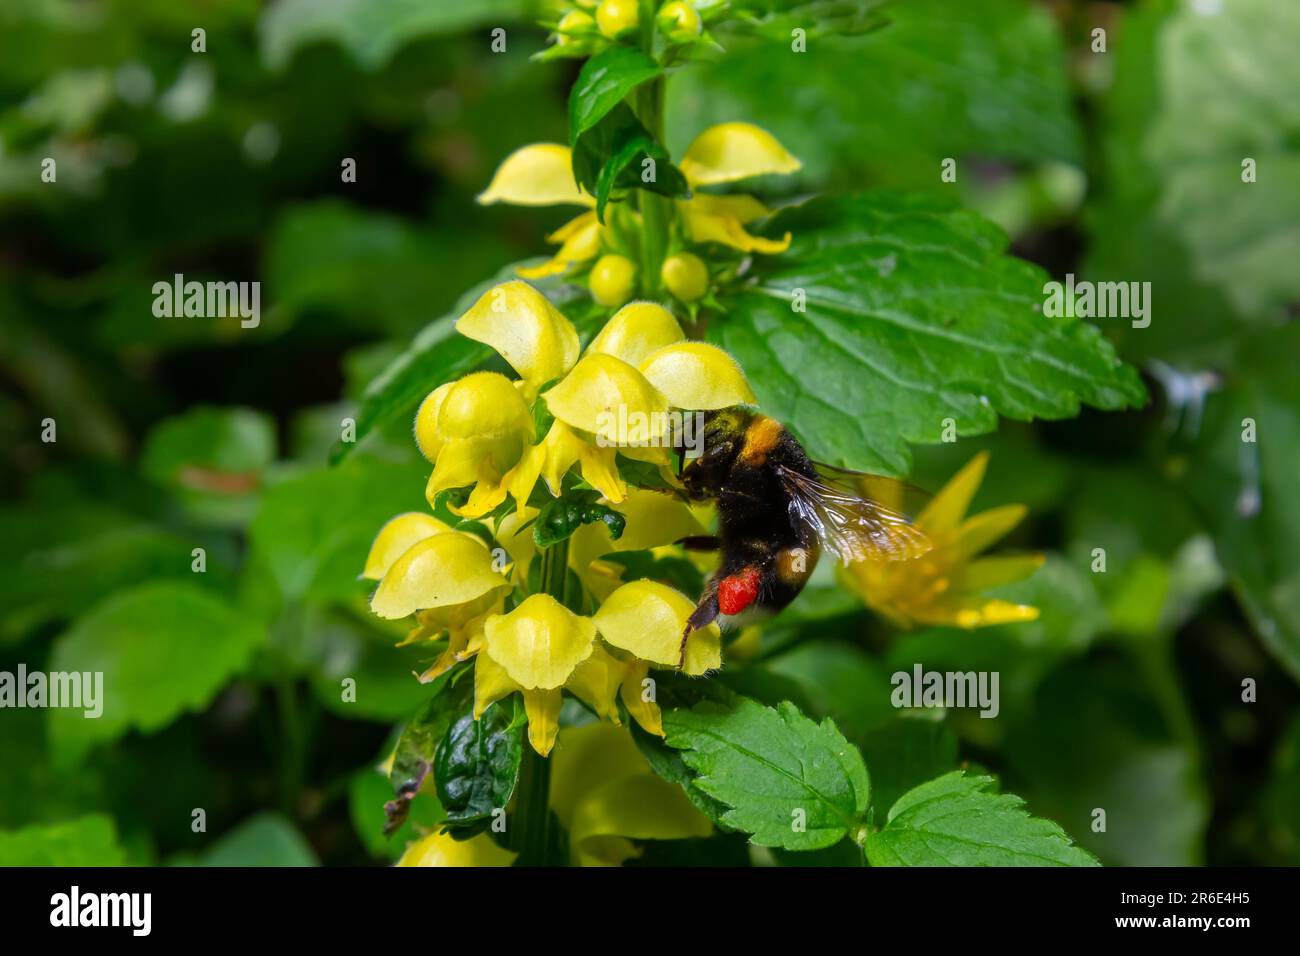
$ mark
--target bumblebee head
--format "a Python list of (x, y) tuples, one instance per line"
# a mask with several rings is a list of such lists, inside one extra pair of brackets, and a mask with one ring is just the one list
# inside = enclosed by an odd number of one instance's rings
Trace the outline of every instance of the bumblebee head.
[(703, 413), (703, 439), (693, 448), (679, 447), (679, 474), (691, 499), (700, 500), (715, 497), (743, 446), (747, 429), (758, 414), (753, 408), (738, 405)]

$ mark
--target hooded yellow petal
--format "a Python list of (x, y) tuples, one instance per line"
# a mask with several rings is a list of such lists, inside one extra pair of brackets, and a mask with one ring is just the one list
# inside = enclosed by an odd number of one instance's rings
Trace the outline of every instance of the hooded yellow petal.
[[(685, 595), (659, 582), (641, 580), (625, 584), (609, 595), (592, 618), (600, 634), (609, 644), (627, 651), (646, 661), (674, 667), (678, 664), (682, 637), (688, 618), (695, 606)], [(692, 633), (686, 645), (685, 674), (698, 675), (721, 666), (720, 631), (715, 623)]]
[(691, 184), (707, 186), (732, 182), (762, 174), (789, 174), (801, 169), (801, 163), (792, 155), (768, 132), (749, 123), (730, 122), (713, 126), (699, 134), (688, 148), (680, 164), (681, 171)]
[(915, 524), (933, 537), (943, 538), (957, 529), (968, 510), (971, 500), (981, 484), (987, 464), (988, 452), (980, 452), (969, 461), (934, 497), (917, 518)]
[(518, 854), (500, 847), (486, 834), (479, 834), (467, 840), (459, 840), (444, 832), (435, 832), (427, 835), (409, 846), (395, 865), (399, 867), (507, 867), (512, 865)]
[(697, 244), (716, 243), (748, 253), (755, 252), (766, 255), (773, 255), (785, 252), (793, 238), (788, 231), (779, 241), (750, 234), (744, 227), (742, 220), (732, 213), (709, 202), (713, 197), (698, 196), (690, 200), (680, 201), (678, 207), (691, 240)]
[(409, 512), (394, 517), (382, 527), (373, 542), (362, 575), (363, 579), (380, 580), (398, 558), (416, 543), (437, 534), (452, 530), (447, 525), (430, 515), (418, 512)]
[(493, 659), (503, 667), (512, 680), (525, 689), (552, 689), (562, 687), (578, 665), (592, 654), (597, 627), (590, 619), (574, 614), (548, 594), (533, 594), (507, 615), (492, 617), (486, 623), (485, 647)]
[(399, 619), (423, 609), (471, 602), (496, 588), (509, 585), (504, 577), (493, 570), (491, 553), (483, 542), (472, 535), (450, 532), (426, 538), (408, 549), (389, 569), (381, 581), (371, 601), (371, 610), (382, 619)]
[(590, 353), (583, 357), (566, 377), (542, 396), (554, 416), (573, 428), (598, 435), (605, 443), (616, 446), (636, 439), (644, 433), (638, 424), (648, 423), (647, 439), (668, 423), (664, 414), (669, 408), (666, 398), (648, 382), (642, 373), (622, 360), (603, 353)]
[(668, 310), (657, 304), (649, 302), (633, 302), (624, 306), (615, 313), (588, 346), (588, 353), (602, 353), (614, 356), (633, 366), (638, 366), (655, 351), (667, 345), (684, 341), (685, 337), (677, 321)]
[(699, 342), (681, 342), (660, 348), (642, 362), (640, 370), (651, 384), (666, 397), (670, 405), (676, 408), (692, 410), (711, 410), (739, 404), (749, 404), (757, 401), (738, 364), (728, 353), (710, 344)]
[(530, 744), (538, 754), (544, 757), (549, 755), (557, 737), (559, 726), (559, 715), (562, 704), (562, 692), (558, 689), (526, 689), (522, 692), (528, 723), (528, 733)]
[(579, 188), (573, 176), (570, 150), (562, 144), (540, 143), (522, 147), (511, 154), (501, 163), (487, 189), (476, 198), (481, 205), (502, 202), (518, 205), (535, 206), (566, 204), (594, 206), (594, 200)]
[(430, 462), (435, 462), (443, 443), (443, 437), (438, 430), (438, 415), (448, 392), (455, 386), (456, 382), (447, 382), (430, 392), (422, 402), (417, 412), (414, 424), (416, 443), (422, 455)]
[(526, 282), (512, 280), (489, 289), (456, 323), (456, 329), (462, 335), (490, 346), (506, 359), (532, 391), (567, 372), (577, 360), (579, 352), (579, 338), (571, 322), (539, 292)]

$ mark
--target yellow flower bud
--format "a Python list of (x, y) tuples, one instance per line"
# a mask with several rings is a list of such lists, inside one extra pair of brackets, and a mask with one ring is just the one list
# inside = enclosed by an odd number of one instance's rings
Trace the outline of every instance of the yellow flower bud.
[(484, 543), (472, 535), (449, 531), (423, 539), (404, 552), (385, 573), (371, 601), (371, 610), (383, 619), (399, 619), (423, 609), (468, 603), (499, 587), (508, 586), (507, 580), (493, 569), (492, 555)]
[(557, 24), (557, 43), (562, 46), (580, 42), (580, 38), (567, 34), (580, 32), (596, 26), (596, 22), (591, 15), (581, 10), (575, 9), (565, 14)]
[(694, 410), (707, 410), (727, 407), (731, 405), (754, 403), (756, 399), (736, 361), (726, 352), (714, 346), (699, 342), (681, 342), (659, 349), (642, 363), (640, 370), (655, 389), (662, 393), (673, 407)]
[(608, 38), (614, 39), (636, 28), (638, 17), (638, 0), (602, 0), (596, 11), (596, 21), (602, 34)]
[(492, 660), (501, 665), (511, 680), (524, 689), (554, 689), (562, 687), (578, 665), (589, 657), (595, 645), (596, 626), (591, 619), (574, 614), (548, 594), (533, 594), (508, 614), (489, 618), (485, 626), (485, 648)]
[(533, 427), (531, 412), (512, 382), (503, 375), (493, 372), (477, 372), (465, 376), (455, 382), (445, 395), (438, 410), (437, 431), (444, 441), (459, 439), (493, 439), (518, 433), (531, 438)]
[(592, 269), (589, 279), (590, 290), (593, 298), (597, 303), (607, 307), (617, 307), (622, 305), (633, 295), (636, 267), (628, 258), (614, 254), (607, 254), (598, 259)]
[(682, 0), (671, 0), (661, 6), (657, 15), (657, 23), (661, 32), (671, 39), (680, 41), (701, 35), (703, 28), (702, 19), (693, 5)]
[(634, 302), (626, 305), (613, 315), (588, 346), (588, 353), (602, 353), (614, 356), (636, 367), (654, 352), (667, 345), (683, 341), (685, 337), (677, 321), (668, 310), (657, 304), (648, 302)]
[(438, 416), (442, 403), (456, 382), (448, 382), (433, 390), (423, 401), (417, 411), (414, 426), (416, 442), (421, 453), (430, 463), (435, 462), (444, 441), (438, 430)]
[(706, 264), (697, 256), (688, 252), (681, 252), (666, 258), (661, 269), (661, 279), (670, 292), (681, 302), (692, 302), (705, 295), (709, 287), (709, 274)]

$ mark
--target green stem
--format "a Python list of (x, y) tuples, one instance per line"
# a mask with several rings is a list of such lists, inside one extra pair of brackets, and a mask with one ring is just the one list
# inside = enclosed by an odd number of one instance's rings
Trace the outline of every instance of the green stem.
[[(514, 825), (516, 838), (514, 842), (519, 854), (519, 864), (525, 866), (545, 866), (549, 861), (552, 838), (551, 831), (552, 818), (549, 805), (550, 775), (549, 760), (536, 752), (529, 743), (525, 743), (521, 762)], [(540, 581), (542, 591), (564, 604), (568, 571), (568, 541), (565, 540), (541, 550)]]
[[(646, 297), (655, 298), (660, 290), (660, 271), (667, 249), (672, 213), (670, 201), (667, 197), (643, 189), (638, 191), (638, 207), (642, 217), (641, 260), (641, 291)], [(664, 136), (663, 108), (664, 80), (660, 77), (641, 85), (635, 93), (634, 111), (642, 124), (656, 141), (662, 143)], [(640, 10), (642, 47), (646, 54), (653, 57), (654, 22), (654, 4), (642, 1)]]

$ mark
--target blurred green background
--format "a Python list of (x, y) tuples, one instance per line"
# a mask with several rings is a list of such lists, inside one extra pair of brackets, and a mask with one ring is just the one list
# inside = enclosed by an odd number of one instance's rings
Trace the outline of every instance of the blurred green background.
[[(476, 206), (472, 198), (511, 149), (533, 141), (564, 141), (572, 62), (529, 62), (546, 45), (542, 5), (518, 0), (0, 0), (0, 433), (5, 451), (0, 567), (0, 669), (103, 669), (118, 691), (98, 722), (53, 710), (0, 710), (0, 863), (362, 864), (390, 861), (414, 831), (381, 836), (387, 780), (376, 768), (426, 691), (410, 677), (421, 657), (391, 647), (402, 634), (369, 616), (358, 574), (373, 533), (394, 512), (422, 508), (426, 469), (406, 431), (372, 436), (338, 468), (329, 456), (365, 385), (470, 286), (539, 251), (565, 211)], [(987, 768), (1108, 864), (1300, 864), (1300, 378), (1300, 268), (1300, 8), (1291, 0), (1046, 3), (1029, 0), (898, 0), (886, 28), (860, 37), (819, 39), (804, 58), (772, 58), (756, 40), (673, 77), (668, 94), (669, 144), (676, 154), (706, 124), (743, 119), (770, 128), (806, 165), (772, 200), (871, 186), (940, 191), (939, 161), (961, 160), (960, 199), (1008, 229), (1016, 252), (1057, 276), (1153, 282), (1152, 326), (1100, 319), (1126, 359), (1142, 367), (1155, 400), (1144, 411), (1031, 426), (1005, 423), (996, 435), (917, 451), (916, 483), (934, 489), (981, 447), (993, 455), (976, 507), (1023, 501), (1032, 511), (1010, 545), (1048, 552), (1048, 565), (1014, 595), (1043, 609), (1040, 621), (967, 634), (940, 629), (891, 636), (843, 591), (813, 586), (770, 632), (745, 689), (834, 717), (868, 759), (946, 768), (956, 759)], [(899, 717), (888, 705), (889, 673), (919, 661), (932, 668), (1000, 671), (1000, 719)], [(153, 316), (153, 284), (178, 272), (190, 279), (262, 282), (262, 322)], [(734, 859), (738, 837), (719, 837), (691, 850), (699, 861)], [(507, 53), (490, 52), (488, 30), (507, 27)], [(1242, 187), (1240, 167), (1255, 158), (1259, 182)], [(1096, 807), (1107, 809), (1108, 833), (1090, 831)], [(1240, 441), (1245, 417), (1256, 420), (1258, 442)], [(1107, 550), (1107, 572), (1092, 573), (1094, 548)], [(206, 30), (206, 53), (191, 51), (193, 28)], [(356, 183), (340, 181), (344, 159), (356, 160)], [(56, 160), (57, 181), (41, 181), (43, 159)], [(41, 441), (44, 419), (56, 421), (57, 442)]]

